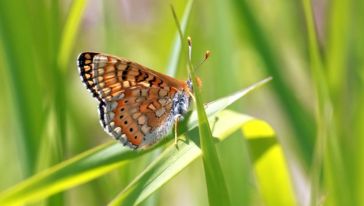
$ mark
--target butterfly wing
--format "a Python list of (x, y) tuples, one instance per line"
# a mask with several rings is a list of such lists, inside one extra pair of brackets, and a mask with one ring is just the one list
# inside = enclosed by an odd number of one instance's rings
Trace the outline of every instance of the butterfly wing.
[(157, 88), (162, 88), (169, 91), (173, 88), (179, 90), (187, 89), (187, 84), (184, 82), (154, 71), (146, 67), (131, 61), (100, 53), (86, 52), (80, 54), (78, 58), (78, 65), (81, 78), (87, 88), (100, 102), (105, 100), (108, 101), (119, 99), (123, 92), (128, 88), (133, 88), (139, 86)]
[(158, 88), (146, 88), (138, 87), (133, 89), (127, 89), (125, 92), (125, 97), (118, 101), (113, 102), (109, 107), (103, 107), (103, 117), (106, 131), (110, 133), (116, 138), (126, 145), (133, 148), (148, 146), (152, 144), (167, 133), (172, 125), (174, 120), (171, 112), (173, 91), (170, 95), (161, 96), (157, 95), (163, 90)]
[(156, 72), (134, 62), (99, 53), (86, 52), (81, 54), (78, 59), (78, 64), (81, 78), (89, 91), (100, 101), (99, 109), (101, 122), (106, 131), (125, 144), (133, 148), (141, 147), (151, 145), (167, 132), (172, 125), (174, 120), (171, 114), (172, 104), (172, 99), (176, 92), (185, 90), (188, 88), (186, 83), (160, 73)]

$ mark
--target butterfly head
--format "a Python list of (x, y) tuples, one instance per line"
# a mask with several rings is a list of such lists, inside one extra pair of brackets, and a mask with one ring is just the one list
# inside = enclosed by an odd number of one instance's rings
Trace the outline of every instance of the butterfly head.
[(177, 116), (182, 117), (188, 110), (190, 103), (190, 98), (191, 98), (189, 93), (183, 90), (177, 91), (173, 98), (172, 112), (173, 116)]
[[(183, 89), (178, 91), (174, 96), (173, 100), (172, 113), (175, 116), (183, 117), (183, 116), (188, 110), (190, 103), (192, 99), (191, 94), (192, 96), (193, 90), (193, 84), (191, 78), (189, 78), (186, 82), (186, 83)], [(198, 77), (197, 79), (197, 87), (199, 88), (201, 85), (201, 81)]]

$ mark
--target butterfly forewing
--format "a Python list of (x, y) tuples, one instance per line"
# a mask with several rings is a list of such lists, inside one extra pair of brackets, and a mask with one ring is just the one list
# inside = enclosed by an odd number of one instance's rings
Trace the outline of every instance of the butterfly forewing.
[(182, 89), (186, 87), (186, 83), (172, 78), (166, 75), (156, 72), (134, 62), (127, 60), (99, 53), (86, 52), (79, 54), (78, 63), (80, 70), (80, 74), (84, 83), (85, 83), (87, 88), (91, 91), (96, 98), (108, 100), (117, 99), (126, 88), (132, 88), (138, 86), (159, 88), (163, 88), (170, 90), (172, 87), (176, 89)]
[(87, 52), (79, 55), (78, 62), (81, 77), (88, 90), (100, 101), (99, 111), (101, 122), (106, 131), (126, 145), (135, 148), (152, 144), (165, 134), (170, 125), (173, 121), (171, 116), (172, 100), (174, 95), (177, 91), (186, 89), (187, 85), (185, 82), (177, 80), (163, 74), (156, 72), (134, 62), (104, 54)]

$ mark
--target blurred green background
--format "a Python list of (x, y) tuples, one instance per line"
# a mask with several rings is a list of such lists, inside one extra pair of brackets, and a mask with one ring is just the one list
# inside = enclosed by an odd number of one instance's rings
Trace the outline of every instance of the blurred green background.
[[(292, 1), (276, 0), (253, 1), (249, 0), (194, 0), (189, 18), (186, 34), (191, 36), (193, 41), (193, 62), (199, 62), (206, 50), (210, 50), (213, 56), (197, 71), (203, 83), (202, 92), (205, 103), (232, 93), (268, 76), (273, 76), (273, 81), (232, 105), (230, 109), (264, 120), (273, 128), (279, 145), (283, 150), (284, 162), (271, 162), (271, 167), (259, 169), (253, 155), (247, 153), (247, 148), (241, 132), (237, 132), (217, 146), (225, 178), (232, 183), (230, 194), (238, 201), (231, 204), (249, 205), (364, 205), (364, 92), (364, 27), (359, 23), (364, 21), (364, 1), (356, 0), (341, 1), (337, 0)], [(167, 73), (177, 31), (169, 5), (173, 4), (180, 19), (188, 1), (114, 0), (102, 1), (88, 0), (14, 1), (0, 2), (0, 138), (0, 191), (4, 191), (43, 170), (103, 143), (112, 141), (99, 125), (97, 109), (97, 103), (86, 90), (80, 80), (76, 64), (77, 55), (84, 51), (97, 51), (112, 54), (130, 59), (161, 72)], [(30, 205), (105, 205), (113, 198), (159, 154), (152, 153), (134, 160), (124, 167)], [(207, 205), (208, 201), (201, 159), (198, 159), (142, 203), (146, 205)], [(267, 188), (260, 186), (270, 178), (257, 181), (256, 176), (262, 177), (274, 170), (275, 164), (285, 164), (286, 170), (275, 176), (283, 176), (291, 187), (282, 189), (279, 181)], [(188, 79), (182, 58), (175, 76), (180, 79)], [(275, 197), (277, 191), (290, 197)], [(246, 180), (247, 172), (251, 178)]]

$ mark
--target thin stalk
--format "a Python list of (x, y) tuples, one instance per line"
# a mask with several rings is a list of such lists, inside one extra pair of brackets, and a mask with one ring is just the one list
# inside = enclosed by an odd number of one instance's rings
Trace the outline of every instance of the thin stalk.
[[(188, 52), (185, 53), (188, 55), (188, 62), (187, 69), (194, 88), (194, 97), (193, 97), (197, 111), (198, 118), (199, 124), (199, 132), (202, 154), (204, 168), (208, 194), (209, 204), (212, 205), (230, 205), (231, 203), (226, 184), (223, 174), (220, 162), (219, 161), (217, 152), (213, 141), (213, 137), (210, 128), (205, 110), (203, 104), (195, 72), (191, 59), (192, 53), (192, 42), (190, 37), (188, 37)], [(172, 12), (181, 38), (182, 48), (184, 44), (184, 36), (180, 27), (179, 21), (172, 6)]]

